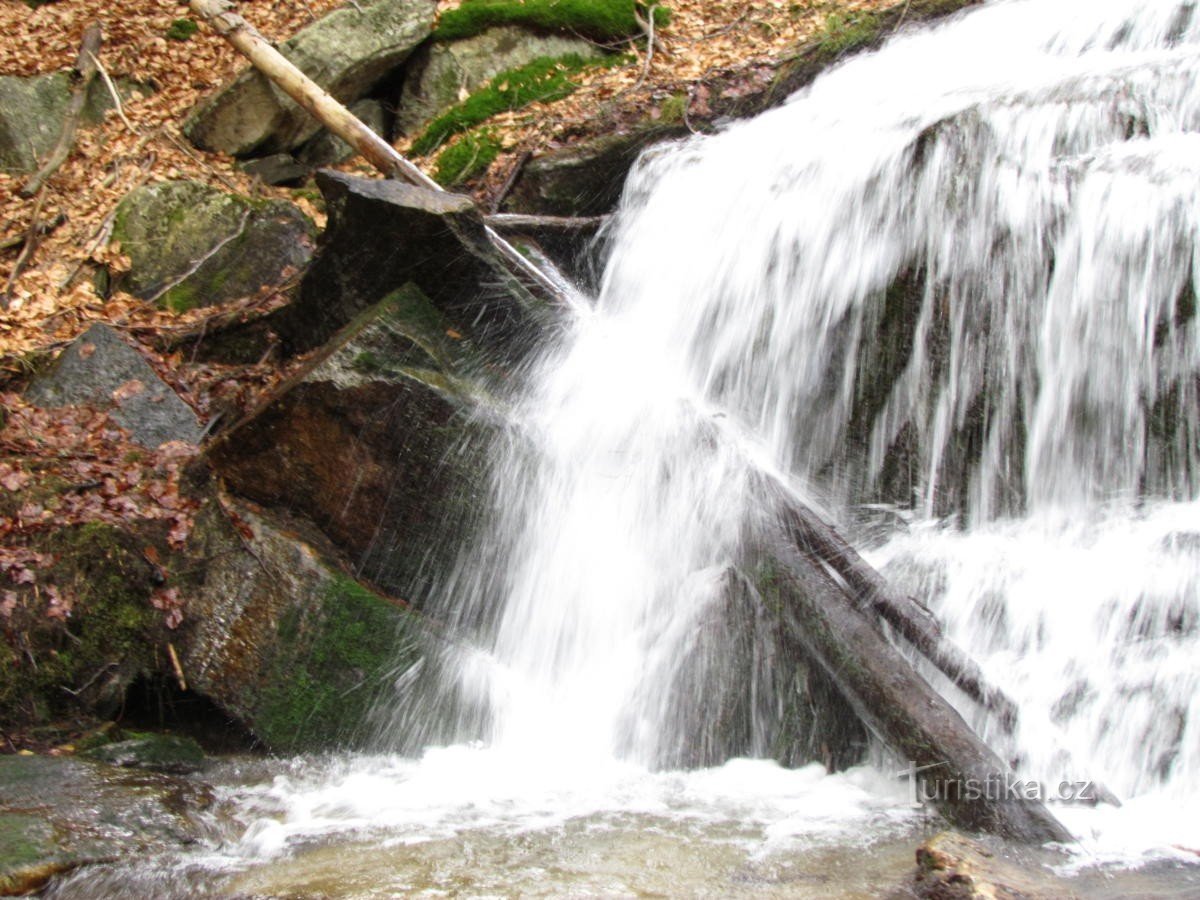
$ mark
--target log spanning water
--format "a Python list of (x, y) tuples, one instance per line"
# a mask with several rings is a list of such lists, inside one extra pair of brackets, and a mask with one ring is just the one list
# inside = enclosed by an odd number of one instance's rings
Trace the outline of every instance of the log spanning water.
[[(863, 525), (883, 507), (919, 525), (907, 536), (884, 531), (878, 558), (919, 595), (930, 595), (994, 678), (1027, 704), (1018, 736), (1004, 748), (1040, 778), (1105, 778), (1127, 796), (1167, 782), (1194, 789), (1193, 667), (1186, 664), (1197, 612), (1198, 339), (1195, 323), (1200, 27), (1193, 3), (1048, 0), (991, 4), (951, 24), (901, 38), (826, 75), (784, 107), (721, 133), (652, 152), (639, 164), (608, 234), (610, 259), (596, 307), (534, 373), (517, 409), (521, 428), (496, 461), (494, 518), (447, 590), (441, 616), (471, 635), (476, 651), (441, 659), (433, 701), (400, 717), (404, 733), (444, 739), (478, 738), (516, 753), (661, 764), (772, 754), (788, 736), (788, 680), (773, 674), (730, 622), (729, 571), (764, 599), (773, 577), (756, 543), (763, 517), (753, 464), (822, 497), (844, 526)], [(1069, 547), (1052, 571), (995, 553), (984, 571), (965, 571), (953, 554), (997, 534), (1017, 554), (1028, 540)], [(1147, 532), (1117, 582), (1097, 591), (1093, 570), (1114, 565), (1113, 534)], [(704, 416), (717, 417), (738, 442), (713, 440)], [(1151, 747), (1094, 752), (1107, 743), (1139, 744), (1138, 727)], [(1151, 557), (1170, 575), (1136, 567)], [(1049, 646), (1067, 654), (1046, 663)]]
[[(1019, 717), (988, 715), (928, 666), (927, 676), (1030, 785), (1104, 781), (1124, 807), (1053, 808), (1094, 858), (1130, 861), (1200, 846), (1193, 810), (1200, 795), (1196, 635), (1200, 622), (1200, 340), (1196, 320), (1200, 167), (1200, 15), (1180, 0), (1006, 0), (926, 31), (909, 33), (828, 73), (778, 111), (647, 155), (633, 174), (618, 214), (605, 228), (609, 261), (598, 300), (532, 368), (512, 404), (515, 424), (495, 450), (490, 517), (449, 578), (433, 587), (443, 646), (396, 680), (401, 702), (382, 716), (381, 741), (405, 754), (293, 763), (272, 784), (229, 791), (248, 826), (234, 850), (242, 858), (274, 855), (336, 832), (386, 828), (404, 844), (470, 832), (481, 847), (568, 822), (602, 836), (623, 829), (642, 867), (646, 835), (676, 828), (688, 845), (728, 846), (730, 834), (764, 852), (780, 840), (882, 841), (913, 822), (906, 792), (893, 775), (919, 752), (918, 711), (872, 703), (867, 693), (888, 680), (911, 701), (928, 688), (910, 670), (880, 666), (910, 640), (939, 655), (906, 596), (922, 598), (980, 671), (966, 668), (959, 684), (1004, 711), (989, 683), (1017, 702)], [(822, 566), (829, 518), (892, 583), (882, 587), (866, 564)], [(961, 751), (987, 790), (993, 761), (978, 741)], [(913, 630), (889, 644), (879, 620), (901, 609)], [(680, 866), (669, 882), (682, 893), (712, 889)], [(496, 883), (544, 877), (517, 857)], [(961, 734), (944, 704), (924, 719)], [(1055, 831), (1034, 813), (1032, 835)], [(556, 832), (548, 866), (563, 861)]]

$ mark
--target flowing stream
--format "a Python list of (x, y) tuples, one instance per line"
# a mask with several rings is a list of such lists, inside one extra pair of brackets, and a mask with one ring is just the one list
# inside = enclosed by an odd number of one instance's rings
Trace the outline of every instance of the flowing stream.
[[(864, 745), (850, 770), (829, 775), (818, 755), (780, 767), (789, 688), (759, 622), (730, 627), (730, 573), (754, 578), (747, 561), (756, 518), (752, 473), (769, 470), (827, 513), (891, 579), (931, 604), (954, 639), (1020, 704), (1020, 729), (1008, 740), (959, 697), (950, 698), (1032, 780), (1101, 780), (1125, 805), (1054, 808), (1079, 838), (1060, 870), (1196, 857), (1200, 795), (1200, 330), (1196, 318), (1200, 254), (1200, 12), (1181, 0), (999, 0), (839, 65), (776, 111), (649, 153), (636, 167), (606, 239), (608, 262), (599, 295), (531, 374), (493, 472), (493, 518), (444, 588), (435, 613), (462, 637), (398, 678), (399, 705), (381, 716), (378, 756), (303, 761), (222, 790), (234, 827), (203, 864), (242, 872), (250, 861), (288, 857), (294, 878), (338, 840), (352, 853), (391, 860), (383, 890), (612, 894), (641, 890), (831, 896), (828, 881), (805, 894), (787, 854), (853, 849), (864, 884), (842, 874), (848, 895), (873, 892), (864, 857), (884, 858), (929, 826), (879, 749)], [(240, 876), (275, 885), (270, 866)]]

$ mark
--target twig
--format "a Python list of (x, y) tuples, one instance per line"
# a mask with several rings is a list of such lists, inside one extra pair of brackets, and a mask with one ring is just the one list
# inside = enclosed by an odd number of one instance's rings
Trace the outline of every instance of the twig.
[(184, 153), (193, 161), (205, 168), (216, 178), (230, 190), (236, 194), (244, 196), (244, 191), (239, 186), (210, 164), (199, 156), (168, 128), (163, 128), (162, 132), (175, 147)]
[(168, 642), (167, 647), (168, 655), (178, 682), (180, 690), (185, 692), (188, 691), (188, 685), (181, 665), (180, 660), (173, 643)]
[[(67, 218), (64, 213), (60, 213), (47, 222), (37, 222), (37, 231), (39, 236), (43, 236), (56, 229), (66, 222)], [(0, 240), (0, 252), (15, 248), (24, 244), (28, 238), (28, 230), (19, 234)]]
[(107, 672), (120, 666), (118, 662), (110, 662), (95, 673), (81, 686), (76, 691), (63, 685), (60, 687), (67, 693), (77, 698), (103, 675)]
[(896, 23), (892, 30), (894, 32), (900, 28), (904, 21), (909, 11), (911, 0), (905, 0), (904, 6)]
[(649, 75), (655, 48), (655, 14), (659, 7), (656, 3), (650, 7), (644, 22), (638, 17), (639, 25), (641, 23), (647, 37), (647, 52), (642, 71), (634, 87), (634, 91), (642, 87)]
[(74, 144), (75, 135), (86, 101), (89, 87), (97, 73), (95, 62), (102, 37), (101, 24), (94, 22), (85, 30), (75, 68), (76, 81), (73, 87), (72, 95), (58, 142), (41, 168), (25, 182), (18, 192), (22, 197), (33, 197), (69, 156)]
[(526, 150), (520, 154), (505, 181), (490, 204), (490, 212), (494, 214), (498, 213), (501, 205), (515, 185), (522, 171), (532, 155), (532, 151)]
[(39, 237), (39, 221), (41, 212), (47, 193), (47, 186), (43, 184), (38, 193), (29, 227), (26, 234), (23, 248), (16, 261), (0, 297), (0, 308), (7, 309), (10, 301), (12, 288), (19, 277), (25, 265), (40, 242)]
[(245, 209), (242, 214), (237, 230), (222, 240), (190, 265), (185, 271), (175, 278), (170, 280), (151, 296), (144, 299), (151, 303), (155, 303), (167, 293), (197, 272), (202, 266), (228, 245), (242, 236), (245, 232), (251, 213), (251, 209)]
[(121, 98), (115, 85), (106, 69), (95, 54), (90, 54), (92, 62), (96, 68), (112, 99), (118, 115), (130, 132), (136, 135), (141, 134), (126, 116)]

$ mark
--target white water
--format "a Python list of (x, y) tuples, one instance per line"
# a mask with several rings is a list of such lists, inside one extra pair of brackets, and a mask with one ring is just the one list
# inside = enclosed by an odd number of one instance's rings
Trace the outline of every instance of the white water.
[[(758, 816), (765, 830), (860, 835), (906, 818), (902, 794), (862, 775), (789, 774), (764, 761), (681, 774), (649, 771), (686, 755), (689, 745), (767, 756), (785, 693), (770, 677), (772, 659), (740, 656), (705, 630), (726, 636), (726, 573), (743, 565), (752, 516), (750, 462), (782, 473), (824, 501), (846, 528), (871, 524), (864, 510), (890, 504), (907, 531), (863, 530), (877, 540), (872, 559), (932, 602), (955, 637), (1021, 705), (1021, 727), (1012, 747), (1029, 779), (1101, 779), (1127, 802), (1124, 808), (1063, 812), (1093, 857), (1127, 862), (1200, 844), (1196, 632), (1200, 601), (1197, 404), (1200, 339), (1192, 313), (1200, 203), (1200, 18), (1177, 0), (1015, 0), (997, 3), (837, 68), (784, 107), (719, 134), (654, 153), (637, 168), (611, 236), (611, 259), (597, 303), (533, 375), (495, 474), (495, 520), (447, 587), (439, 616), (464, 639), (400, 682), (429, 701), (403, 708), (390, 727), (422, 742), (479, 741), (284, 779), (245, 796), (264, 816), (243, 839), (246, 853), (273, 853), (295, 839), (345, 828), (386, 827), (411, 841), (466, 828), (536, 827), (599, 811), (735, 819)], [(704, 713), (748, 704), (750, 724), (732, 745), (706, 729)], [(908, 314), (885, 317), (885, 290), (908, 272)], [(732, 680), (752, 697), (723, 696)]]

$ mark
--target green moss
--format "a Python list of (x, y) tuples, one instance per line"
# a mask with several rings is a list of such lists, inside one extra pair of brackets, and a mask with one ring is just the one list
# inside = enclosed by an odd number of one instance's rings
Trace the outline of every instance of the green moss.
[(453, 187), (484, 174), (502, 149), (501, 140), (491, 132), (485, 130), (468, 133), (443, 150), (435, 162), (434, 177), (444, 187)]
[(381, 372), (384, 368), (382, 361), (373, 353), (368, 351), (364, 351), (356, 355), (351, 363), (351, 367), (358, 371), (369, 374), (373, 374)]
[(45, 617), (41, 604), (32, 599), (13, 620), (9, 640), (0, 640), (0, 722), (29, 724), (78, 714), (85, 709), (101, 710), (120, 702), (127, 679), (154, 668), (154, 631), (159, 617), (147, 601), (153, 587), (148, 566), (141, 556), (141, 543), (133, 536), (111, 526), (94, 524), (62, 530), (39, 549), (58, 558), (47, 575), (63, 597), (73, 601), (71, 616), (66, 622)]
[(877, 15), (868, 11), (859, 11), (846, 13), (836, 12), (826, 16), (819, 39), (823, 53), (831, 57), (839, 56), (847, 52), (863, 47), (875, 40), (880, 31), (881, 23)]
[(558, 58), (542, 57), (528, 64), (499, 74), (481, 89), (434, 120), (412, 144), (414, 154), (426, 155), (444, 143), (449, 137), (468, 130), (499, 113), (522, 108), (534, 102), (550, 102), (570, 96), (578, 86), (570, 78), (591, 66), (608, 66), (624, 62), (626, 57), (611, 57), (600, 62), (586, 61), (577, 54), (570, 54)]
[(304, 613), (295, 608), (282, 618), (278, 628), (282, 648), (271, 661), (268, 689), (260, 700), (254, 729), (274, 750), (285, 752), (331, 748), (349, 742), (364, 721), (378, 692), (400, 656), (414, 647), (407, 633), (413, 627), (409, 615), (387, 600), (342, 574), (331, 574), (318, 608)]
[(443, 13), (434, 32), (435, 40), (452, 40), (470, 37), (492, 27), (504, 25), (519, 25), (555, 32), (579, 35), (601, 41), (612, 41), (634, 36), (643, 32), (637, 18), (640, 14), (644, 20), (648, 7), (655, 6), (655, 26), (662, 27), (669, 23), (670, 14), (665, 4), (647, 4), (630, 0), (465, 0), (458, 8)]
[(189, 18), (180, 18), (173, 21), (165, 34), (168, 39), (178, 41), (188, 41), (198, 30), (198, 24)]
[(661, 103), (659, 121), (664, 124), (682, 122), (686, 116), (688, 101), (687, 93), (675, 93)]

